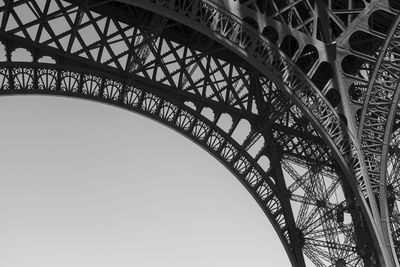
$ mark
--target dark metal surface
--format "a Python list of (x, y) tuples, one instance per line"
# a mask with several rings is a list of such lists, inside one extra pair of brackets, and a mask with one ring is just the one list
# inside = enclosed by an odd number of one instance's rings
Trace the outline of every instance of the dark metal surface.
[(260, 205), (274, 227), (294, 266), (305, 266), (307, 261), (316, 266), (398, 266), (400, 238), (400, 218), (397, 204), (400, 194), (398, 174), (399, 168), (399, 115), (397, 109), (399, 97), (399, 8), (397, 1), (331, 0), (322, 1), (312, 0), (124, 0), (114, 1), (8, 0), (0, 4), (0, 37), (4, 50), (0, 65), (0, 94), (53, 94), (90, 99), (122, 107), (142, 114), (173, 128), (200, 145), (232, 171)]

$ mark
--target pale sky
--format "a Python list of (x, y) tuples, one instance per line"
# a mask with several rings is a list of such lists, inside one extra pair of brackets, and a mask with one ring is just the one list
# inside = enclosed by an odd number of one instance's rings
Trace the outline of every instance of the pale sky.
[(235, 177), (216, 160), (201, 148), (176, 132), (158, 123), (131, 112), (102, 104), (69, 98), (38, 96), (2, 96), (0, 100), (1, 131), (0, 146), (0, 266), (9, 267), (169, 267), (197, 267), (290, 266), (284, 250), (267, 218), (255, 201)]

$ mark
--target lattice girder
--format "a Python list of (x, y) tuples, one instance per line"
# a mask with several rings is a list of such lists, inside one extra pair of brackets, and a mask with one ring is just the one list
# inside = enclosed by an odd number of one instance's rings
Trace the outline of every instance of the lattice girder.
[[(50, 64), (28, 63), (0, 63), (0, 95), (19, 94), (45, 94), (70, 96), (99, 101), (125, 108), (140, 113), (157, 120), (177, 130), (199, 144), (222, 162), (228, 168), (233, 172), (258, 202), (273, 224), (290, 255), (293, 257), (294, 249), (304, 242), (305, 251), (319, 250), (321, 255), (331, 255), (325, 249), (334, 249), (336, 256), (325, 257), (324, 263), (316, 266), (329, 266), (325, 263), (345, 258), (346, 262), (360, 261), (355, 252), (356, 248), (352, 240), (326, 240), (327, 234), (317, 234), (323, 228), (336, 223), (334, 217), (329, 218), (313, 215), (314, 223), (308, 226), (303, 225), (305, 241), (293, 240), (289, 234), (291, 227), (286, 220), (291, 207), (288, 202), (288, 195), (295, 202), (296, 196), (281, 194), (286, 191), (282, 187), (284, 180), (279, 173), (280, 163), (271, 159), (271, 165), (267, 170), (263, 170), (249, 153), (244, 150), (228, 133), (220, 129), (216, 124), (189, 107), (181, 103), (176, 103), (177, 99), (146, 90), (149, 86), (138, 80), (132, 85), (127, 86), (122, 78), (116, 76), (112, 79), (102, 73), (92, 73), (81, 71), (77, 72), (77, 68), (58, 67)], [(268, 140), (267, 145), (271, 149), (266, 149), (266, 153), (278, 156), (273, 140)], [(296, 200), (304, 206), (311, 207), (317, 204), (309, 202), (308, 197)], [(335, 183), (330, 186), (327, 194), (332, 195), (338, 185), (338, 178), (334, 176)], [(348, 229), (339, 230), (337, 225), (332, 233), (344, 232), (342, 235), (352, 235)], [(296, 266), (302, 266), (301, 259), (291, 259)], [(324, 207), (319, 207), (320, 215), (327, 214)], [(333, 206), (329, 206), (327, 210), (334, 210)], [(303, 186), (299, 185), (293, 192)]]
[[(47, 71), (38, 76), (39, 71), (34, 68), (54, 68), (54, 65), (36, 63), (16, 63), (8, 64), (9, 68), (4, 68), (3, 72), (5, 76), (3, 76), (2, 83), (3, 88), (8, 89), (1, 92), (4, 94), (28, 94), (26, 93), (39, 94), (43, 93), (52, 94), (69, 95), (104, 101), (107, 103), (118, 104), (122, 101), (122, 97), (123, 93), (131, 95), (129, 99), (132, 99), (132, 94), (120, 85), (126, 83), (126, 78), (108, 73), (97, 72), (98, 78), (88, 79), (92, 82), (85, 82), (85, 78), (79, 78), (79, 74), (62, 75), (48, 74), (51, 79), (47, 78)], [(143, 97), (142, 101), (148, 102), (147, 104), (151, 106), (153, 93), (162, 98), (167, 98), (171, 101), (178, 101), (187, 100), (185, 96), (178, 94), (172, 89), (160, 82), (156, 83), (138, 76), (133, 80), (148, 92), (148, 97)], [(302, 127), (297, 127), (295, 123), (288, 114), (286, 121), (285, 119), (286, 124), (273, 123), (268, 131), (275, 132), (277, 128), (281, 131), (286, 128), (292, 132), (293, 136), (292, 138), (296, 138), (296, 135), (301, 135), (301, 131)], [(269, 199), (268, 195), (271, 190), (265, 182), (261, 179), (248, 178), (251, 182), (256, 191), (254, 195)], [(205, 135), (205, 139), (209, 138), (211, 143), (217, 146), (220, 142), (210, 130), (207, 135), (200, 127), (200, 132)], [(264, 91), (268, 94), (268, 98), (272, 103), (276, 97), (273, 90), (269, 90), (264, 86)], [(284, 183), (277, 192), (279, 193), (279, 199), (288, 197), (281, 193), (286, 191)], [(113, 77), (121, 82), (104, 82), (101, 77)], [(278, 212), (271, 220), (277, 220), (280, 225), (285, 224)], [(327, 243), (326, 241), (317, 243), (306, 244), (308, 249), (313, 249), (314, 246), (318, 246)], [(308, 148), (304, 151), (299, 153), (304, 154), (303, 165), (306, 158), (311, 159), (308, 155)], [(253, 154), (252, 159), (255, 163), (262, 154), (255, 151), (259, 154)], [(314, 135), (310, 134), (310, 145), (319, 137)], [(182, 102), (178, 105), (184, 108), (181, 109), (191, 109)], [(224, 112), (231, 114), (232, 118), (235, 118), (235, 113), (230, 113), (229, 109), (224, 109)], [(219, 129), (216, 123), (217, 119), (211, 123), (212, 127)], [(285, 146), (277, 141), (276, 145), (281, 145), (278, 149), (285, 153), (281, 146)], [(79, 81), (83, 81), (86, 86), (80, 89)], [(309, 201), (303, 198), (300, 202), (310, 205)], [(281, 211), (289, 212), (290, 205)], [(318, 224), (323, 225), (326, 220), (321, 217), (322, 221)], [(283, 181), (283, 178), (274, 178), (275, 181)], [(114, 87), (107, 86), (102, 89), (106, 84), (114, 84)], [(232, 135), (232, 130), (227, 129), (227, 134)], [(82, 67), (73, 67), (74, 70), (83, 69)], [(68, 90), (64, 88), (71, 85), (73, 88)], [(342, 254), (343, 258), (348, 258), (346, 253)], [(14, 66), (15, 71), (10, 71), (11, 66)], [(35, 86), (43, 89), (35, 91)], [(212, 106), (213, 110), (218, 110), (217, 106)], [(276, 206), (270, 206), (271, 210), (275, 210)], [(66, 80), (57, 82), (57, 78)], [(321, 250), (322, 255), (328, 253)], [(282, 228), (287, 231), (288, 226)], [(255, 175), (254, 173), (249, 170), (250, 174)], [(11, 53), (11, 49), (5, 49), (8, 51)], [(85, 88), (90, 84), (91, 88)], [(299, 155), (291, 155), (297, 158)], [(12, 43), (9, 39), (7, 43)], [(236, 128), (232, 125), (231, 129)], [(8, 81), (14, 81), (12, 84)], [(192, 102), (198, 104), (195, 100)], [(201, 110), (200, 104), (198, 110)], [(322, 141), (319, 141), (322, 147)], [(166, 110), (164, 113), (169, 114)], [(325, 248), (326, 244), (321, 247)], [(12, 58), (9, 54), (8, 58)], [(306, 129), (310, 129), (308, 125)], [(279, 231), (283, 231), (281, 227)], [(312, 230), (308, 233), (312, 234)], [(6, 80), (4, 77), (9, 77)], [(233, 125), (238, 124), (233, 122)], [(265, 153), (269, 150), (264, 150)], [(329, 152), (326, 156), (329, 157)], [(354, 246), (351, 251), (354, 251)], [(138, 97), (135, 98), (137, 102)], [(13, 46), (17, 46), (15, 43)], [(280, 153), (274, 153), (277, 155)], [(262, 203), (266, 202), (263, 200)], [(315, 203), (310, 204), (315, 205)]]
[[(14, 93), (43, 93), (69, 95), (99, 100), (123, 106), (129, 97), (136, 105), (134, 110), (160, 120), (199, 143), (217, 157), (235, 173), (257, 200), (269, 217), (281, 238), (294, 264), (303, 265), (302, 251), (318, 266), (327, 266), (344, 262), (357, 266), (362, 266), (354, 241), (349, 237), (354, 235), (352, 224), (340, 226), (335, 217), (338, 202), (327, 201), (340, 186), (338, 177), (332, 178), (322, 175), (323, 169), (310, 176), (321, 191), (317, 194), (312, 193), (312, 185), (306, 182), (296, 185), (303, 190), (300, 195), (294, 190), (290, 196), (290, 201), (301, 203), (300, 219), (309, 214), (316, 221), (312, 224), (295, 225), (291, 209), (294, 205), (288, 202), (286, 191), (292, 184), (279, 174), (280, 162), (275, 158), (274, 171), (260, 167), (258, 160), (272, 149), (265, 147), (251, 155), (250, 149), (261, 137), (272, 136), (269, 145), (277, 146), (284, 161), (305, 166), (308, 158), (315, 163), (327, 159), (327, 168), (331, 173), (336, 164), (331, 158), (335, 155), (355, 193), (360, 185), (362, 192), (368, 195), (369, 180), (363, 171), (363, 159), (359, 157), (360, 148), (339, 116), (338, 111), (326, 97), (331, 81), (327, 82), (322, 90), (314, 85), (320, 81), (310, 79), (317, 71), (318, 64), (307, 66), (309, 78), (300, 69), (303, 45), (299, 52), (289, 56), (253, 29), (251, 24), (242, 21), (211, 1), (124, 1), (75, 4), (79, 1), (35, 1), (7, 1), (0, 9), (3, 14), (0, 30), (0, 38), (6, 45), (9, 63), (13, 49), (24, 47), (32, 52), (34, 64), (10, 64), (3, 68), (3, 76), (9, 78), (9, 90), (3, 90), (3, 94)], [(123, 2), (153, 10), (164, 16), (172, 17), (206, 35), (191, 33), (189, 40), (196, 39), (204, 43), (203, 51), (198, 43), (192, 46), (181, 37), (172, 38), (175, 22), (165, 23), (161, 35), (149, 32), (143, 24), (156, 17), (132, 7), (132, 20), (113, 11), (102, 13), (89, 11), (117, 8), (122, 5), (116, 2)], [(55, 78), (56, 84), (39, 91), (38, 69), (46, 69), (50, 72), (62, 73), (63, 64), (73, 66), (77, 71), (67, 77), (80, 80), (86, 76), (79, 69), (96, 76), (97, 90), (87, 89), (78, 80), (76, 89), (68, 90), (62, 83), (64, 76)], [(251, 124), (251, 131), (241, 144), (231, 136), (243, 118)], [(232, 126), (227, 133), (218, 126), (218, 119), (228, 113), (232, 119)], [(45, 66), (36, 62), (44, 56), (52, 56), (57, 64)], [(62, 18), (66, 28), (61, 30), (51, 26)], [(129, 84), (140, 84), (137, 92), (127, 89)], [(164, 112), (163, 101), (171, 103), (172, 110)], [(214, 116), (201, 114), (207, 107), (211, 109)], [(260, 96), (258, 88), (271, 94)], [(307, 53), (313, 57), (316, 51), (310, 48)], [(260, 70), (268, 79), (255, 75)], [(292, 178), (299, 183), (300, 179), (294, 172)], [(333, 182), (329, 187), (322, 184), (327, 180)], [(26, 11), (31, 12), (29, 17), (20, 15)], [(254, 76), (259, 85), (249, 81)], [(356, 174), (358, 184), (354, 181), (352, 172)], [(186, 28), (177, 25), (183, 33)], [(297, 226), (300, 230), (301, 236), (295, 231)], [(286, 96), (275, 93), (284, 91)], [(212, 37), (220, 43), (211, 42)], [(108, 79), (112, 85), (105, 86)], [(320, 42), (324, 49), (329, 47)], [(226, 149), (228, 143), (234, 146)], [(363, 208), (368, 210), (368, 205), (364, 204)], [(289, 9), (297, 9), (293, 4)], [(113, 83), (111, 77), (117, 77)], [(295, 243), (304, 245), (296, 247)]]
[(98, 101), (114, 105), (134, 111), (156, 120), (172, 128), (185, 135), (208, 151), (219, 160), (238, 177), (239, 181), (245, 186), (257, 201), (272, 223), (289, 254), (293, 254), (294, 249), (288, 232), (289, 228), (286, 222), (287, 213), (290, 209), (290, 205), (283, 210), (281, 202), (285, 202), (275, 184), (275, 178), (272, 170), (280, 166), (271, 166), (266, 170), (260, 167), (250, 154), (244, 150), (231, 136), (221, 129), (212, 121), (201, 115), (197, 111), (178, 102), (173, 98), (145, 90), (149, 86), (138, 81), (130, 85), (125, 84), (123, 79), (116, 76), (112, 78), (101, 73), (93, 73), (82, 70), (78, 71), (74, 68), (63, 68), (48, 64), (16, 63), (0, 63), (0, 95), (21, 94), (42, 94), (70, 96)]
[[(243, 115), (243, 111), (247, 112), (246, 113), (246, 118), (252, 123), (254, 116), (248, 112), (249, 107), (257, 100), (256, 96), (253, 96), (254, 92), (250, 91), (244, 94), (244, 98), (237, 96), (235, 91), (230, 90), (232, 97), (229, 98), (233, 99), (237, 104), (238, 108), (243, 110), (241, 111), (235, 110), (231, 100), (231, 105), (227, 105), (226, 101), (221, 101), (221, 98), (219, 98), (220, 104), (218, 104), (218, 101), (213, 101), (207, 100), (207, 104), (212, 107), (216, 107), (221, 110), (228, 110), (230, 114)], [(174, 70), (170, 72), (166, 71), (165, 77), (173, 76), (177, 76), (184, 77), (183, 81), (180, 80), (180, 84), (173, 84), (178, 88), (185, 88), (184, 84), (185, 84), (194, 85), (190, 88), (194, 88), (192, 95), (188, 94), (184, 94), (185, 99), (189, 100), (196, 103), (203, 102), (204, 96), (201, 95), (202, 92), (196, 91), (196, 84), (205, 83), (201, 79), (195, 82), (191, 81), (191, 84), (190, 83), (191, 78), (188, 72), (185, 72), (185, 67), (188, 66), (186, 62), (182, 63), (175, 59), (176, 62), (180, 63), (180, 67), (172, 66), (181, 71), (176, 71)], [(60, 59), (60, 56), (56, 55), (63, 64), (81, 65), (82, 64), (86, 65), (90, 63), (85, 60), (75, 57), (73, 62), (68, 61), (71, 56), (66, 59), (64, 58)], [(189, 64), (193, 64), (191, 65), (198, 68), (203, 68), (202, 72), (207, 71), (204, 66), (199, 67), (199, 63), (194, 63), (205, 57), (202, 55), (198, 55), (199, 52), (195, 52), (194, 57)], [(177, 50), (171, 48), (171, 42), (160, 40), (160, 42), (164, 43), (168, 42), (171, 50), (171, 55), (169, 54), (162, 55), (158, 54), (153, 57), (162, 58), (167, 58), (174, 54), (175, 58), (179, 57)], [(10, 49), (13, 49), (12, 44), (16, 47), (23, 47), (27, 45), (21, 40), (17, 45), (14, 38), (11, 42), (6, 40), (4, 41), (9, 43)], [(219, 76), (224, 75), (223, 79), (229, 81), (237, 79), (237, 78), (231, 76), (227, 77), (226, 75), (230, 75), (222, 71), (219, 71)], [(113, 69), (107, 69), (104, 65), (109, 64), (106, 62), (103, 64), (93, 64), (101, 69), (106, 69), (106, 70), (114, 73), (116, 71)], [(248, 87), (248, 85), (244, 86), (243, 85), (246, 81), (246, 77), (242, 74), (239, 77), (239, 74), (235, 74), (242, 80), (242, 84), (239, 89)], [(43, 53), (40, 49), (36, 49), (32, 52), (39, 58)], [(148, 73), (150, 68), (148, 66), (146, 72), (144, 71), (140, 72), (149, 79)], [(203, 74), (203, 77), (207, 77), (214, 74), (213, 70), (209, 74)], [(326, 155), (320, 160), (327, 161), (330, 157)], [(149, 63), (154, 65), (151, 68), (155, 69), (159, 66), (155, 66), (153, 61)], [(242, 102), (246, 101), (247, 110), (244, 108)], [(46, 53), (48, 49), (43, 48), (43, 45), (40, 46)], [(170, 81), (162, 80), (162, 82), (171, 82), (171, 79), (168, 80)], [(229, 65), (225, 62), (223, 67)], [(72, 8), (66, 8), (66, 12)], [(213, 91), (215, 92), (217, 91), (214, 87)], [(219, 94), (215, 93), (213, 94), (217, 95), (221, 94), (219, 91)], [(103, 40), (102, 42), (104, 43), (107, 41)], [(153, 50), (157, 50), (156, 46)], [(61, 55), (66, 56), (62, 52)], [(214, 84), (210, 83), (211, 87)], [(184, 91), (189, 93), (189, 90)], [(209, 60), (210, 58), (208, 55), (207, 57)], [(63, 37), (66, 34), (62, 34)], [(182, 76), (182, 70), (184, 73)], [(269, 98), (269, 104), (271, 101)], [(241, 91), (246, 91), (245, 89)], [(193, 50), (190, 51), (193, 53)], [(165, 71), (165, 68), (162, 70)], [(56, 53), (57, 51), (53, 52)], [(218, 68), (222, 69), (221, 67)], [(109, 20), (106, 21), (109, 22)], [(90, 47), (90, 45), (87, 46)], [(228, 99), (228, 97), (225, 98)]]
[[(187, 95), (183, 95), (170, 88), (166, 85), (161, 82), (156, 83), (142, 77), (136, 76), (136, 82), (143, 82), (142, 86), (146, 88), (150, 92), (156, 92), (155, 87), (161, 88), (162, 90), (158, 90), (158, 94), (161, 94), (163, 98), (167, 96), (171, 99), (180, 100), (178, 99), (192, 100), (192, 102), (197, 104), (201, 102), (194, 101), (197, 99), (192, 99)], [(14, 73), (18, 73), (15, 77), (15, 82), (7, 86), (11, 88), (11, 90), (4, 93), (43, 93), (46, 91), (30, 90), (31, 91), (22, 90), (20, 89), (27, 88), (35, 88), (35, 84), (37, 85), (41, 84), (33, 78), (29, 79), (29, 74), (33, 74), (34, 78), (36, 72), (31, 70), (25, 74), (18, 71)], [(121, 100), (121, 95), (123, 95), (119, 89), (115, 89), (109, 88), (106, 90), (101, 88), (101, 86), (94, 87), (98, 89), (82, 89), (82, 92), (84, 92), (84, 97), (92, 98), (93, 94), (106, 95), (108, 99), (113, 99), (120, 98)], [(260, 195), (264, 198), (269, 199), (268, 194), (269, 190), (267, 184), (264, 183), (262, 179), (258, 179), (259, 183), (258, 184), (256, 179), (251, 179), (255, 187), (256, 185), (257, 190), (255, 195), (259, 196)], [(29, 47), (25, 44), (27, 43), (21, 44), (16, 41), (20, 38), (14, 38), (8, 39), (4, 38), (4, 42), (7, 44), (6, 49), (8, 51), (7, 56), (9, 60), (13, 57), (11, 55), (14, 48), (21, 47)], [(65, 58), (58, 55), (58, 61), (77, 66), (88, 66), (84, 60), (80, 60), (73, 56), (67, 55), (69, 56)], [(66, 82), (56, 82), (56, 79), (50, 79), (51, 84), (46, 87), (53, 88), (46, 92), (53, 94), (56, 92), (60, 94), (71, 94), (70, 90), (69, 92), (60, 89), (56, 90), (58, 83), (61, 87), (65, 87)], [(239, 117), (240, 113), (238, 109), (230, 108), (225, 107), (224, 109), (220, 108), (227, 113), (232, 114), (232, 117), (235, 118)], [(282, 220), (282, 216), (275, 212), (275, 216), (270, 216), (275, 223), (274, 225), (281, 225), (286, 223)], [(36, 59), (38, 59), (44, 52), (40, 50), (40, 45), (35, 48), (30, 50), (34, 53)], [(108, 72), (98, 75), (102, 76), (106, 75), (108, 77), (118, 76), (118, 72), (111, 72), (111, 69), (105, 68)], [(206, 137), (212, 139), (212, 143), (215, 144), (215, 142), (219, 143), (218, 138), (216, 139), (213, 133), (209, 131)], [(270, 102), (273, 103), (275, 98), (274, 94), (269, 93), (267, 97)], [(94, 84), (104, 84), (99, 77), (94, 80)], [(126, 81), (126, 74), (121, 74), (120, 77), (121, 82)], [(152, 101), (150, 95), (144, 99), (151, 105)], [(287, 231), (287, 229), (283, 227), (284, 231), (282, 228), (277, 227), (277, 232)], [(289, 206), (281, 211), (289, 212), (291, 206)], [(29, 67), (29, 64), (25, 64), (19, 63), (19, 66)], [(290, 124), (287, 124), (287, 126), (293, 126), (294, 122), (289, 119)], [(276, 205), (268, 207), (273, 211), (276, 209)], [(308, 244), (307, 247), (310, 248), (319, 244)], [(217, 111), (220, 107), (210, 105)], [(286, 190), (280, 188), (279, 192), (280, 194)], [(79, 75), (75, 73), (75, 80), (78, 79)], [(276, 125), (277, 128), (282, 127), (275, 123), (272, 126)], [(96, 67), (98, 73), (102, 73), (98, 70), (101, 67)], [(79, 89), (74, 89), (73, 92), (79, 92)], [(121, 83), (116, 83), (116, 87), (120, 86)], [(311, 137), (314, 139), (318, 137), (314, 135)], [(267, 91), (267, 86), (264, 86), (266, 93)], [(294, 254), (291, 250), (288, 254)], [(328, 253), (321, 250), (323, 254)], [(74, 67), (74, 69), (79, 69), (79, 67)], [(179, 104), (184, 107), (184, 103)], [(304, 154), (305, 159), (308, 154)], [(301, 261), (297, 264), (301, 265)], [(68, 56), (66, 55), (60, 54), (63, 56)], [(10, 81), (14, 79), (9, 78)], [(34, 85), (31, 86), (32, 81)], [(71, 76), (70, 74), (65, 77)], [(33, 64), (34, 67), (37, 64)], [(261, 202), (265, 203), (265, 200)], [(198, 105), (200, 110), (200, 105)], [(347, 254), (345, 252), (344, 256)], [(12, 72), (9, 73), (12, 75)]]
[[(392, 137), (392, 129), (395, 122), (397, 108), (400, 97), (400, 72), (398, 66), (398, 59), (399, 55), (398, 51), (400, 43), (400, 16), (397, 16), (392, 29), (389, 33), (385, 43), (377, 60), (366, 94), (364, 105), (361, 116), (360, 121), (359, 135), (363, 146), (363, 151), (366, 158), (370, 159), (370, 163), (368, 167), (370, 173), (370, 178), (375, 180), (380, 190), (376, 193), (379, 199), (381, 218), (385, 235), (392, 248), (394, 253), (398, 255), (394, 244), (398, 242), (398, 235), (390, 232), (397, 228), (398, 222), (396, 217), (391, 214), (395, 207), (391, 207), (392, 212), (389, 212), (388, 202), (389, 194), (396, 194), (397, 189), (392, 188), (393, 192), (388, 192), (389, 185), (397, 183), (393, 179), (388, 181), (387, 172), (387, 168), (392, 162), (388, 161), (390, 140)], [(396, 206), (396, 203), (391, 204)]]
[[(319, 126), (324, 136), (337, 151), (336, 154), (339, 158), (347, 152), (354, 154), (351, 140), (347, 142), (348, 135), (340, 122), (339, 116), (322, 94), (307, 79), (303, 80), (301, 72), (293, 65), (289, 59), (250, 29), (246, 29), (246, 33), (234, 32), (228, 27), (229, 32), (221, 32), (218, 24), (211, 24), (214, 31), (218, 31), (219, 36), (225, 38), (235, 38), (234, 44), (242, 53), (251, 48), (251, 53), (262, 61), (252, 59), (251, 63), (268, 74), (268, 77), (285, 89), (287, 93), (296, 101), (314, 122), (314, 126)], [(72, 23), (72, 18), (64, 19), (71, 29), (59, 34), (49, 34), (49, 41), (43, 40), (43, 42), (55, 47), (62, 52), (70, 53), (88, 58), (88, 62), (95, 61), (101, 65), (108, 65), (123, 70), (123, 66), (128, 64), (130, 49), (126, 48), (118, 56), (112, 57), (104, 51), (113, 51), (113, 40), (115, 33), (101, 33), (98, 42), (92, 41), (92, 46), (84, 42), (83, 38), (74, 38), (73, 45), (62, 46), (63, 38), (71, 44), (70, 38), (83, 34), (79, 32), (89, 25), (91, 17), (93, 23), (104, 20), (106, 26), (108, 20), (100, 15), (95, 18), (88, 15), (86, 21), (79, 25)], [(43, 25), (43, 29), (51, 28), (49, 23), (53, 17), (60, 18), (74, 10), (74, 5), (63, 6), (60, 1), (56, 1), (58, 9), (47, 15), (47, 17), (42, 14), (43, 19), (30, 21), (25, 25), (17, 21), (15, 25), (9, 24), (6, 18), (11, 17), (18, 17), (18, 8), (8, 9), (4, 5), (4, 12), (9, 14), (4, 14), (2, 26), (8, 34), (21, 35), (28, 40), (32, 38), (27, 30), (28, 26)], [(127, 38), (126, 33), (132, 31), (132, 27), (125, 24), (117, 23), (113, 20), (114, 27), (123, 34), (118, 37), (118, 48), (134, 46), (135, 41)], [(273, 72), (284, 72), (285, 85), (282, 80), (262, 65), (273, 66)], [(237, 29), (244, 29), (238, 21), (225, 21), (221, 20), (220, 23), (233, 23)], [(93, 53), (99, 53), (98, 45), (105, 45), (106, 49), (103, 50), (104, 55), (95, 57)], [(210, 10), (200, 22), (202, 25), (207, 22), (208, 16), (215, 17)], [(203, 5), (201, 10), (207, 11), (207, 8), (212, 8), (217, 14), (219, 10), (207, 5)], [(359, 167), (352, 161), (347, 161), (350, 168)], [(257, 50), (254, 45), (258, 39), (262, 48)], [(150, 4), (152, 9), (160, 9), (159, 4)], [(19, 1), (16, 6), (22, 6), (29, 1)], [(193, 8), (191, 2), (185, 2), (189, 7)], [(32, 8), (27, 4), (24, 11)], [(42, 39), (35, 33), (36, 39)], [(166, 12), (170, 9), (162, 8)], [(93, 31), (100, 33), (97, 29)], [(342, 158), (339, 162), (346, 160)], [(9, 30), (7, 25), (11, 25)], [(126, 57), (126, 62), (122, 60)], [(168, 82), (172, 82), (169, 78)], [(315, 115), (319, 115), (316, 119)]]
[[(93, 57), (88, 56), (88, 46), (85, 45), (85, 48), (83, 52), (85, 53), (89, 60), (81, 60), (80, 62), (86, 63), (87, 64), (99, 66), (97, 67), (101, 69), (105, 69), (110, 72), (111, 72), (110, 68), (108, 68), (101, 65), (106, 65), (113, 64), (118, 67), (117, 68), (117, 69), (123, 65), (124, 64), (119, 64), (115, 63), (117, 58), (112, 58), (112, 60), (107, 60), (103, 62), (97, 62), (102, 64), (96, 64), (98, 65), (91, 63), (91, 61), (96, 58), (92, 56)], [(72, 27), (72, 25), (79, 27), (83, 27), (82, 25), (88, 25), (84, 23), (81, 25), (71, 23), (72, 19), (71, 21), (67, 23)], [(56, 49), (60, 50), (61, 41), (57, 42), (59, 43), (55, 42)], [(66, 50), (65, 56), (69, 56), (70, 53), (72, 53), (72, 50), (70, 51)], [(78, 31), (80, 30), (72, 30), (72, 31), (75, 35), (73, 36), (76, 36)], [(68, 34), (62, 33), (60, 38), (64, 38), (64, 36), (68, 36)], [(83, 43), (82, 42), (83, 39), (76, 38), (77, 42)], [(74, 45), (69, 45), (67, 46), (71, 49), (75, 48), (74, 47)], [(30, 33), (23, 29), (24, 34), (29, 34)], [(69, 9), (65, 7), (64, 12), (68, 12)], [(123, 31), (127, 28), (121, 28), (121, 31)], [(277, 65), (275, 66), (279, 68), (282, 65)], [(17, 2), (20, 4), (25, 3), (21, 1), (22, 2)], [(126, 43), (126, 40), (124, 38), (120, 38), (124, 40), (125, 40), (124, 42)], [(102, 39), (102, 43), (105, 43), (104, 39), (103, 41)], [(322, 253), (321, 255), (327, 252), (320, 252)], [(37, 51), (33, 51), (34, 52), (33, 54), (35, 55), (35, 52), (37, 52)], [(112, 50), (109, 48), (107, 48), (107, 50)], [(77, 51), (80, 53), (81, 53), (79, 49)], [(71, 41), (67, 43), (71, 44)], [(12, 45), (15, 42), (11, 42)], [(171, 79), (169, 79), (169, 82), (171, 82)], [(14, 40), (17, 39), (19, 38), (14, 38)], [(13, 11), (9, 11), (12, 13), (13, 13)], [(22, 27), (20, 24), (21, 28), (23, 28), (25, 27)], [(158, 50), (160, 49), (156, 50), (154, 51), (160, 51)], [(221, 99), (217, 99), (220, 101), (221, 101)], [(58, 9), (57, 12), (60, 12)], [(158, 47), (161, 48), (161, 46)], [(163, 67), (164, 69), (166, 68), (164, 67)], [(27, 37), (26, 35), (24, 36)]]
[[(385, 237), (386, 243), (390, 243), (393, 250), (397, 250), (392, 242), (398, 243), (398, 235), (393, 233), (394, 242), (391, 240), (389, 228), (396, 229), (398, 224), (396, 217), (388, 212), (388, 200), (390, 196), (386, 174), (387, 164), (391, 164), (391, 160), (387, 160), (392, 129), (395, 118), (398, 99), (397, 91), (398, 77), (396, 66), (397, 32), (398, 23), (395, 16), (400, 6), (393, 6), (394, 1), (373, 1), (363, 12), (363, 16), (353, 22), (351, 27), (339, 38), (339, 46), (343, 49), (338, 58), (340, 63), (336, 68), (345, 74), (338, 83), (342, 88), (343, 95), (348, 99), (345, 113), (351, 125), (360, 125), (355, 128), (361, 140), (363, 153), (366, 160), (366, 166), (374, 193), (378, 201), (379, 217)], [(350, 65), (357, 66), (352, 70), (348, 69)]]
[[(270, 77), (276, 72), (281, 72), (284, 85), (272, 78), (273, 82), (277, 83), (302, 110), (309, 117), (321, 134), (335, 150), (334, 154), (340, 163), (343, 163), (342, 167), (355, 191), (360, 192), (358, 196), (365, 213), (377, 249), (384, 251), (379, 253), (381, 263), (387, 265), (392, 265), (393, 257), (390, 250), (385, 247), (385, 243), (379, 221), (379, 213), (366, 166), (368, 161), (364, 162), (360, 146), (355, 138), (341, 121), (336, 111), (310, 80), (308, 80), (286, 56), (277, 51), (254, 31), (251, 35), (251, 27), (244, 33), (239, 27), (246, 28), (246, 25), (229, 18), (225, 11), (218, 12), (218, 6), (210, 2), (209, 4), (194, 2), (155, 1), (151, 3), (136, 3), (134, 4), (144, 8), (155, 10), (161, 9), (167, 15), (171, 11), (192, 19), (188, 24), (194, 25), (196, 20), (201, 24), (196, 26), (200, 30), (205, 26), (215, 32), (217, 37), (224, 37), (223, 41), (236, 46), (240, 52), (245, 52), (247, 59), (264, 74)], [(272, 74), (259, 66), (260, 63), (268, 68), (272, 66)], [(352, 175), (356, 176), (357, 186), (353, 182)], [(204, 9), (209, 11), (209, 14), (201, 14)], [(231, 25), (240, 25), (235, 28)], [(290, 92), (284, 90), (291, 88)], [(262, 48), (258, 47), (261, 42)], [(179, 5), (183, 6), (182, 10)]]

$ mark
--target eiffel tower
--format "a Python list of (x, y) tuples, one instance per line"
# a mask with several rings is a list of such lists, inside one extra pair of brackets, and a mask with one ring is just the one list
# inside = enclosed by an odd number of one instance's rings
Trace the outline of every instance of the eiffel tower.
[(397, 175), (400, 171), (400, 113), (397, 109), (400, 96), (400, 0), (80, 0), (2, 0), (0, 4), (0, 95), (31, 94), (57, 95), (88, 99), (120, 107), (146, 116), (174, 129), (206, 150), (232, 172), (254, 198), (269, 219), (281, 241), (293, 266), (343, 267), (348, 266), (400, 266), (400, 182)]

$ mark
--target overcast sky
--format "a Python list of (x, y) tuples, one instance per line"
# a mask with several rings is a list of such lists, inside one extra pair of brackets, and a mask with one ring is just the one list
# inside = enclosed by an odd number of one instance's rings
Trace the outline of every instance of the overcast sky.
[(250, 195), (231, 173), (205, 151), (181, 135), (153, 121), (131, 112), (102, 104), (68, 98), (36, 96), (8, 96), (0, 98), (1, 133), (0, 148), (0, 266), (9, 267), (176, 267), (197, 267), (290, 266), (283, 248), (267, 218)]

